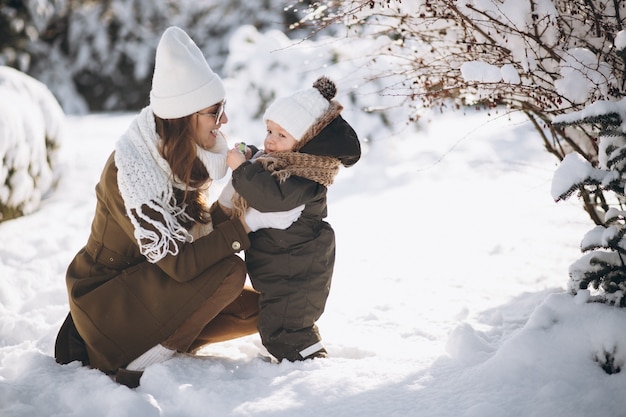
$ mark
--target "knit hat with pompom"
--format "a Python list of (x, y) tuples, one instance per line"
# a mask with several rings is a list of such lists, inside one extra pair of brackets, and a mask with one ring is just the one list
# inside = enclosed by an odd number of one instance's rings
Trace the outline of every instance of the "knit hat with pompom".
[(298, 91), (291, 95), (286, 97), (279, 98), (272, 103), (267, 109), (263, 117), (264, 122), (270, 120), (279, 125), (293, 136), (296, 140), (300, 141), (305, 132), (312, 126), (314, 122), (328, 111), (330, 105), (330, 101), (335, 97), (337, 89), (334, 82), (326, 77), (320, 77), (314, 82), (313, 87)]

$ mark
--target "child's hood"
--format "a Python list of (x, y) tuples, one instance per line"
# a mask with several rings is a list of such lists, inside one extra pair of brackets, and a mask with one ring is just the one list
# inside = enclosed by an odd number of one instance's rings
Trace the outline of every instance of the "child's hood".
[(360, 159), (361, 153), (360, 143), (356, 133), (352, 127), (345, 121), (341, 115), (338, 115), (315, 136), (301, 147), (299, 152), (316, 155), (333, 157), (339, 159), (344, 167), (349, 167), (353, 165)]
[(361, 153), (360, 143), (356, 133), (350, 125), (340, 114), (343, 109), (342, 105), (333, 100), (328, 109), (305, 133), (294, 149), (294, 151), (315, 155), (326, 156), (337, 158), (345, 167), (349, 167), (353, 165), (360, 159)]

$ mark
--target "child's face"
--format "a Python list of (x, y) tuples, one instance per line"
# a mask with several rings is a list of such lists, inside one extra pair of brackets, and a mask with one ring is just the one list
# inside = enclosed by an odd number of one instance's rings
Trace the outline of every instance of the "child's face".
[(266, 121), (267, 133), (264, 143), (264, 149), (266, 153), (286, 151), (291, 151), (297, 143), (296, 139), (279, 125), (270, 120)]

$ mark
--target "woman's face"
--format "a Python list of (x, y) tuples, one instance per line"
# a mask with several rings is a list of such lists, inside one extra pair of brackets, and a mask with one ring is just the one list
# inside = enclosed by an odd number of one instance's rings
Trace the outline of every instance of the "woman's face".
[(297, 143), (296, 139), (279, 125), (269, 119), (266, 123), (267, 129), (267, 134), (264, 143), (264, 150), (266, 153), (287, 151), (291, 151)]
[(225, 105), (225, 101), (223, 101), (214, 105), (196, 112), (194, 115), (196, 119), (195, 140), (199, 146), (205, 149), (209, 149), (215, 146), (217, 138), (218, 132), (222, 124), (225, 124), (229, 121), (224, 109)]

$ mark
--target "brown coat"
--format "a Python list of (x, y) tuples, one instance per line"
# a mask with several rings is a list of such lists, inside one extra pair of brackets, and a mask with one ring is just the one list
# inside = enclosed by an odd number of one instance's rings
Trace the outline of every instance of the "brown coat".
[(113, 372), (127, 364), (151, 347), (163, 341), (194, 311), (211, 295), (241, 259), (234, 254), (250, 246), (247, 234), (239, 221), (230, 221), (217, 205), (211, 207), (214, 231), (194, 242), (181, 245), (176, 256), (169, 254), (155, 264), (150, 263), (141, 255), (117, 185), (117, 169), (112, 154), (106, 164), (96, 189), (97, 205), (87, 246), (80, 250), (68, 268), (66, 277), (71, 315), (78, 331), (85, 342), (90, 365), (106, 372)]

